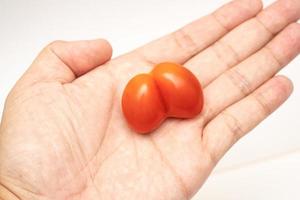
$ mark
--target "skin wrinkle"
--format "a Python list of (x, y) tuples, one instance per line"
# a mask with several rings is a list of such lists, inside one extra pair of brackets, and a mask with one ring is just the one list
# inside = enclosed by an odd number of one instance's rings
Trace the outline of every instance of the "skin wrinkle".
[[(71, 129), (76, 136), (75, 135), (76, 142), (80, 151), (81, 156), (78, 157), (81, 157), (85, 160), (82, 162), (80, 162), (80, 166), (84, 166), (83, 162), (84, 163), (87, 162), (87, 158), (86, 155), (85, 155), (80, 142), (77, 133), (78, 133), (78, 129), (76, 129), (80, 127), (75, 128), (75, 126), (74, 122), (67, 117), (68, 120), (70, 125)], [(73, 193), (70, 194), (70, 196), (72, 196), (78, 194), (80, 192), (84, 191), (87, 186), (86, 183), (82, 186), (84, 187), (80, 189), (80, 191)], [(75, 114), (69, 101), (66, 101), (69, 107), (69, 109), (74, 116), (75, 116)], [(65, 93), (70, 97), (68, 90), (67, 90), (64, 88)], [(82, 171), (83, 170), (79, 169), (77, 170), (80, 172)], [(75, 179), (78, 177), (76, 176), (74, 176), (73, 179)], [(72, 179), (68, 182), (72, 183)], [(80, 159), (75, 159), (80, 161), (82, 160)], [(65, 186), (69, 185), (68, 184), (67, 182)], [(89, 174), (91, 174), (89, 170), (88, 169)], [(78, 176), (80, 176), (80, 173), (79, 174)], [(78, 125), (78, 122), (77, 123)]]
[(266, 100), (262, 93), (259, 93), (253, 96), (255, 102), (257, 102), (257, 103), (261, 109), (261, 112), (263, 115), (265, 117), (271, 114), (272, 112), (272, 110), (271, 110), (266, 102)]
[[(50, 52), (54, 54), (52, 55), (56, 55), (54, 56), (57, 57), (60, 61), (68, 70), (68, 71), (72, 73), (72, 79), (74, 80), (76, 78), (76, 74), (72, 69), (71, 67), (66, 64), (68, 63), (65, 63), (63, 59), (58, 55), (52, 47), (51, 45), (53, 44), (50, 44), (48, 49), (49, 49)], [(65, 79), (58, 79), (55, 81), (57, 81), (64, 84), (67, 83), (69, 83), (69, 81)]]
[[(109, 116), (107, 125), (105, 129), (105, 133), (104, 131), (103, 136), (100, 141), (99, 145), (97, 145), (98, 147), (96, 150), (95, 154), (94, 155), (90, 160), (91, 161), (87, 162), (86, 167), (88, 167), (90, 163), (91, 163), (95, 160), (93, 159), (97, 159), (97, 155), (98, 155), (100, 151), (104, 141), (107, 135), (106, 131), (108, 130), (111, 124), (112, 112), (112, 105), (109, 111)], [(95, 175), (99, 170), (100, 169), (96, 169), (92, 176), (92, 174), (91, 173), (91, 177), (93, 181)], [(99, 167), (101, 166), (100, 164)]]
[[(219, 40), (215, 43), (219, 43), (222, 47), (223, 45), (223, 50), (228, 49), (228, 51), (225, 51), (228, 53), (232, 55), (233, 55), (234, 59), (234, 64), (233, 64), (228, 68), (226, 69), (230, 69), (233, 65), (234, 66), (239, 63), (243, 61), (241, 60), (243, 60), (239, 54), (231, 45), (226, 43), (226, 42), (221, 39)], [(224, 59), (219, 59), (222, 60)]]
[[(205, 156), (206, 154), (209, 160), (208, 161), (208, 162), (212, 167), (213, 165), (212, 170), (214, 166), (216, 166), (219, 161), (220, 160), (218, 160), (213, 156), (211, 151), (208, 150), (208, 148), (206, 148), (206, 144), (207, 145), (204, 141), (206, 140), (204, 140), (205, 132), (206, 128), (205, 127), (203, 128), (202, 126), (201, 137), (201, 148), (205, 151), (203, 152)], [(200, 168), (199, 171), (201, 170)], [(207, 177), (208, 179), (208, 176)]]
[[(109, 159), (113, 154), (119, 150), (121, 146), (126, 142), (124, 141), (122, 142), (109, 154), (103, 159), (99, 165), (99, 168), (95, 171), (99, 172), (103, 165), (105, 161)], [(96, 177), (92, 178), (92, 182), (100, 197), (101, 192), (100, 194), (100, 192), (98, 188), (99, 186), (96, 185), (94, 181), (94, 178)], [(138, 164), (138, 162), (137, 157), (137, 151), (135, 146), (135, 153), (136, 151), (135, 155), (136, 159), (135, 159)], [(133, 134), (134, 134), (132, 131), (132, 136), (133, 138)], [(136, 145), (135, 143), (134, 141), (134, 145)], [(137, 163), (137, 167), (138, 165)]]
[[(79, 159), (74, 159), (78, 157), (74, 155), (76, 155), (73, 150), (71, 143), (67, 138), (66, 136), (65, 138), (65, 134), (60, 134), (61, 137), (62, 135), (62, 137), (66, 142), (64, 143), (68, 145), (68, 147), (66, 148), (70, 149), (72, 154), (73, 160), (77, 160)], [(67, 124), (70, 124), (71, 130), (75, 133), (76, 133), (76, 129), (74, 124), (72, 120), (71, 121), (69, 117), (66, 117), (66, 119), (67, 119), (69, 123)], [(74, 176), (71, 180), (66, 182), (63, 186), (59, 186), (62, 187), (67, 186), (70, 181), (71, 183), (73, 179), (77, 178), (77, 176)], [(74, 115), (73, 111), (69, 102), (67, 100), (66, 102), (68, 103), (69, 109), (73, 114)], [(61, 132), (63, 133), (65, 129), (62, 127), (59, 128), (63, 131)], [(78, 168), (77, 169), (80, 173), (80, 168)], [(67, 94), (65, 89), (64, 91), (65, 93), (63, 94)], [(59, 192), (62, 189), (58, 189)], [(82, 163), (84, 162), (81, 162), (81, 165), (83, 165)], [(59, 158), (59, 154), (57, 154), (58, 156)], [(79, 160), (81, 160), (80, 158)]]
[[(124, 141), (122, 142), (112, 151), (111, 152), (111, 153), (104, 157), (104, 159), (100, 162), (99, 167), (96, 171), (99, 172), (105, 162), (106, 161), (114, 154), (119, 150), (124, 143)], [(100, 194), (101, 194), (95, 182), (95, 176), (93, 176), (92, 178), (91, 176), (91, 181), (94, 187), (100, 196)], [(96, 172), (95, 174), (97, 174)]]
[[(217, 47), (219, 45), (223, 45), (219, 43), (219, 41), (215, 42), (211, 47), (211, 48), (213, 52), (219, 60), (223, 60), (222, 57), (222, 56), (220, 52)], [(232, 68), (231, 67), (231, 66), (227, 60), (227, 62), (223, 61), (222, 64), (223, 62), (226, 69)], [(202, 83), (203, 87), (204, 87), (210, 84), (211, 81), (204, 83)]]
[(271, 37), (275, 37), (277, 33), (272, 31), (268, 28), (267, 27), (259, 18), (259, 14), (258, 16), (254, 18), (255, 21), (262, 26), (265, 30), (270, 36)]
[[(53, 101), (47, 102), (48, 107), (53, 104), (54, 104), (54, 99)], [(44, 96), (44, 93), (40, 92), (39, 91), (38, 96)], [(18, 187), (22, 187), (24, 190), (29, 191), (29, 190), (24, 187), (20, 186)], [(42, 195), (42, 193), (35, 193), (34, 191), (34, 194)], [(28, 184), (27, 182), (26, 184)], [(31, 193), (33, 193), (32, 191)]]
[[(80, 153), (81, 151), (83, 158), (84, 156), (84, 160), (87, 164), (87, 165), (89, 164), (88, 159), (85, 155), (81, 145), (80, 142), (79, 138), (77, 134), (75, 134), (76, 136), (76, 141), (79, 146), (80, 150)], [(72, 108), (70, 104), (71, 103), (68, 103), (71, 111), (73, 112), (73, 116), (74, 115), (76, 114), (74, 113)], [(66, 94), (70, 97), (71, 97), (68, 90), (65, 88)], [(72, 127), (74, 133), (78, 132), (78, 130), (73, 127), (73, 129)], [(79, 106), (79, 101), (77, 101), (76, 102)], [(78, 124), (79, 124), (78, 120), (77, 123)], [(91, 173), (90, 171), (90, 175), (91, 177)], [(85, 165), (81, 165), (83, 166)], [(82, 167), (84, 168), (86, 167)], [(83, 121), (84, 123), (84, 120)]]
[[(111, 153), (104, 157), (104, 158), (99, 165), (99, 169), (95, 171), (99, 171), (104, 162), (116, 152), (117, 152), (118, 149), (122, 146), (124, 142), (121, 142)], [(90, 174), (90, 178), (89, 176), (91, 182), (92, 182), (95, 188), (96, 190), (97, 188), (97, 187), (95, 183), (94, 182), (94, 175), (93, 177), (92, 173), (88, 173)], [(80, 169), (81, 173), (85, 173), (84, 174), (86, 173), (84, 172), (87, 167), (88, 169), (88, 165), (92, 162), (93, 162), (92, 160), (87, 164), (86, 165), (81, 171)], [(80, 191), (78, 191), (79, 194), (79, 192), (83, 193), (87, 188), (87, 185), (86, 183), (84, 190)], [(78, 177), (76, 176), (73, 178), (75, 179)]]
[[(6, 111), (8, 112), (15, 108), (14, 104), (15, 105), (21, 104), (20, 105), (27, 103), (26, 102), (42, 95), (40, 88), (42, 84), (38, 83), (33, 84), (30, 89), (28, 88), (27, 90), (26, 88), (22, 90), (23, 91), (18, 94), (17, 92), (12, 93), (11, 91), (8, 96), (9, 99), (6, 100), (5, 107)], [(59, 85), (61, 85), (61, 84), (55, 81), (51, 81), (49, 84), (51, 83)], [(34, 89), (37, 87), (39, 89)], [(25, 96), (26, 98), (23, 97)]]
[[(11, 184), (13, 185), (17, 186), (16, 187), (28, 192), (32, 194), (34, 194), (42, 196), (45, 195), (42, 192), (38, 191), (30, 190), (23, 185), (25, 185), (30, 186), (28, 187), (34, 188), (33, 184), (32, 184), (27, 181), (21, 180), (23, 181), (19, 181), (19, 184)], [(3, 179), (1, 180), (6, 180), (7, 183), (13, 183), (13, 180), (16, 180), (16, 178), (11, 176), (12, 175), (5, 175), (7, 176), (1, 175), (0, 176), (0, 180)], [(20, 178), (22, 176), (21, 174)]]
[(222, 112), (221, 115), (222, 118), (225, 119), (225, 123), (227, 128), (229, 129), (230, 133), (232, 133), (234, 142), (238, 141), (238, 139), (242, 137), (242, 136), (245, 131), (243, 129), (241, 124), (238, 119), (231, 114), (226, 110)]
[[(44, 194), (40, 192), (35, 192), (31, 190), (27, 189), (29, 188), (24, 187), (21, 185), (17, 185), (12, 183), (14, 182), (10, 180), (14, 180), (14, 178), (6, 177), (5, 178), (6, 182), (9, 183), (10, 183), (18, 189), (25, 191), (30, 194), (33, 195), (41, 197), (45, 195)], [(6, 186), (2, 183), (0, 182), (0, 186), (3, 186), (4, 187), (13, 194), (17, 193), (15, 192), (17, 191), (13, 192), (12, 190), (9, 190), (8, 186)], [(23, 199), (19, 196), (17, 196), (21, 198), (19, 199)]]
[(11, 190), (10, 191), (9, 187), (5, 186), (2, 182), (0, 182), (0, 186), (2, 187), (9, 192), (9, 194), (13, 195), (15, 197), (19, 200), (22, 200), (21, 197)]
[(87, 186), (86, 183), (83, 189), (76, 192), (72, 193), (65, 198), (68, 200), (74, 200), (75, 196), (76, 198), (78, 195), (80, 200), (83, 192), (84, 191), (87, 189)]
[[(82, 163), (86, 162), (87, 160), (87, 158), (84, 152), (78, 136), (78, 134), (82, 131), (78, 130), (81, 129), (82, 126), (77, 126), (74, 124), (80, 124), (78, 120), (76, 120), (78, 118), (75, 118), (76, 121), (75, 123), (67, 117), (68, 120), (71, 128), (71, 130), (74, 134), (75, 133), (76, 138), (75, 138), (77, 145), (78, 145), (81, 156), (80, 157), (84, 159), (84, 162), (82, 162), (81, 163), (82, 167), (83, 165)], [(66, 88), (64, 88), (65, 94), (69, 97), (66, 101), (70, 111), (71, 111), (71, 115), (76, 116), (78, 115), (76, 114), (72, 108), (71, 104), (68, 100), (70, 100), (72, 99), (69, 93), (69, 89), (68, 91)], [(77, 103), (76, 101), (77, 105), (79, 105), (78, 101)], [(76, 99), (75, 97), (74, 99)], [(84, 121), (83, 119), (82, 121)], [(79, 160), (81, 160), (80, 158)]]
[[(17, 105), (17, 100), (13, 101), (10, 104), (6, 103), (5, 108), (5, 112), (14, 112), (12, 111), (16, 108), (15, 105)], [(4, 131), (7, 128), (12, 126), (13, 122), (13, 120), (9, 120), (11, 121), (8, 121), (4, 123), (3, 122), (3, 121), (1, 122), (1, 127)], [(22, 103), (28, 101), (26, 100), (31, 100), (28, 98), (27, 97), (25, 101), (22, 101)], [(1, 129), (0, 135), (5, 133), (4, 132), (3, 130), (3, 133)], [(16, 110), (15, 113), (18, 114), (20, 113)], [(4, 119), (4, 117), (2, 117), (2, 120), (5, 120)], [(17, 114), (16, 116), (18, 116)]]
[(277, 64), (279, 66), (277, 67), (284, 66), (283, 62), (282, 64), (281, 62), (277, 57), (276, 55), (275, 57), (275, 55), (271, 49), (272, 48), (270, 48), (267, 46), (265, 46), (264, 49), (272, 58)]
[[(97, 157), (98, 153), (99, 153), (104, 140), (105, 140), (107, 134), (107, 130), (108, 130), (111, 124), (110, 122), (111, 122), (113, 107), (114, 104), (109, 104), (111, 105), (108, 112), (109, 112), (109, 116), (106, 124), (107, 124), (104, 131), (103, 132), (103, 136), (94, 155), (86, 164), (81, 171), (84, 171), (87, 167), (89, 170), (87, 171), (90, 171), (89, 167), (90, 163), (92, 163)], [(97, 174), (97, 173), (100, 169), (104, 162), (106, 160), (110, 157), (108, 156), (110, 155), (106, 156), (102, 162), (101, 162), (102, 164), (99, 164), (99, 168), (93, 173), (90, 172), (89, 175), (90, 173), (89, 177), (93, 184), (96, 190), (98, 191), (98, 189), (95, 183), (94, 182), (95, 175), (92, 174)], [(112, 154), (117, 151), (122, 144), (122, 143), (111, 153)], [(114, 100), (114, 98), (116, 91), (115, 89), (111, 90), (113, 91), (112, 97)]]
[[(79, 190), (69, 194), (65, 197), (68, 199), (72, 197), (72, 196), (76, 196), (80, 194), (81, 196), (81, 193), (85, 191), (87, 189), (87, 185), (85, 183), (84, 186)], [(81, 173), (82, 172), (78, 173), (79, 174), (75, 176), (67, 182), (62, 186), (60, 186), (59, 191), (62, 191), (69, 186), (69, 184), (73, 183), (72, 181), (76, 180), (78, 177), (79, 175), (80, 177)]]
[(242, 97), (244, 97), (251, 93), (252, 90), (253, 92), (253, 89), (251, 85), (251, 82), (236, 68), (234, 68), (230, 70), (229, 73), (226, 73), (226, 76), (235, 87), (239, 90), (239, 95), (240, 93)]
[[(98, 148), (97, 147), (96, 151), (94, 155), (90, 160), (91, 161), (87, 162), (86, 167), (89, 166), (90, 163), (93, 162), (94, 158), (95, 160), (99, 152), (107, 134), (107, 132), (109, 128), (111, 125), (112, 114), (113, 114), (114, 103), (111, 103), (109, 108), (108, 111), (108, 116), (106, 125), (102, 134), (103, 136), (100, 140), (100, 142), (98, 146), (97, 144)], [(116, 90), (114, 87), (112, 90), (112, 99), (114, 99), (116, 94)]]
[(154, 140), (151, 134), (149, 137), (149, 138), (153, 145), (153, 146), (159, 154), (162, 160), (171, 171), (175, 179), (177, 180), (181, 187), (181, 190), (186, 200), (190, 199), (188, 197), (188, 195), (189, 197), (187, 188), (182, 179), (176, 172), (175, 170), (169, 162), (164, 156), (162, 152)]
[[(187, 60), (197, 53), (199, 48), (197, 44), (190, 34), (185, 30), (187, 28), (185, 27), (182, 28), (176, 31), (171, 35), (177, 47), (183, 51), (185, 51), (187, 55), (190, 55), (184, 60)], [(190, 48), (187, 48), (188, 47)]]
[(142, 51), (137, 50), (133, 53), (137, 54), (137, 57), (142, 61), (147, 63), (146, 65), (152, 66), (152, 67), (156, 65), (157, 63), (158, 65), (158, 63), (151, 59), (146, 56)]
[[(90, 162), (92, 162), (93, 158), (89, 159), (91, 160), (89, 162), (87, 158), (85, 157), (87, 156), (84, 156), (85, 158), (86, 164), (82, 165), (83, 166), (82, 169), (78, 170), (80, 171), (79, 176), (81, 173), (81, 171), (85, 171), (86, 168), (88, 168), (88, 176), (92, 179), (93, 179), (92, 176), (93, 176), (91, 171), (90, 170), (88, 166), (89, 166)], [(77, 138), (77, 142), (80, 147), (82, 146), (79, 144), (79, 139), (80, 138), (76, 137)], [(82, 148), (81, 147), (81, 152), (83, 152)], [(96, 156), (97, 154), (97, 153), (95, 154)], [(87, 186), (86, 183), (85, 186)], [(75, 131), (75, 129), (73, 130), (74, 131)], [(76, 178), (75, 176), (74, 179)], [(75, 132), (73, 132), (75, 133), (77, 132)], [(98, 152), (98, 150), (96, 151)]]
[[(212, 165), (212, 166), (216, 166), (220, 159), (219, 160), (220, 155), (219, 157), (215, 152), (210, 150), (208, 147), (207, 138), (205, 141), (204, 137), (208, 135), (209, 130), (208, 130), (206, 126), (203, 130), (202, 134), (203, 136), (202, 145), (205, 147), (202, 149), (207, 149), (206, 152), (206, 153), (208, 156), (209, 160)], [(221, 112), (220, 115), (222, 115)], [(234, 141), (236, 140), (234, 139), (233, 139)]]
[(225, 32), (228, 33), (231, 29), (226, 26), (224, 26), (226, 25), (222, 23), (218, 16), (218, 14), (219, 13), (215, 12), (210, 15), (216, 22), (220, 27), (222, 27)]
[[(75, 153), (70, 142), (65, 135), (64, 133), (63, 135), (64, 130), (62, 133), (61, 135), (60, 133), (60, 135), (65, 142), (63, 143), (67, 144), (68, 147), (66, 147), (70, 150), (73, 160), (77, 160), (75, 155), (77, 154)], [(69, 181), (68, 181), (64, 184), (62, 185), (65, 186), (69, 183), (68, 182), (70, 182), (72, 181), (72, 179)], [(62, 186), (59, 186), (58, 189), (59, 192), (60, 190), (59, 188)], [(80, 168), (77, 168), (78, 171), (80, 171)], [(61, 128), (61, 130), (63, 130), (65, 129)], [(71, 126), (72, 128), (72, 125)]]
[[(97, 158), (98, 153), (99, 153), (103, 143), (106, 137), (108, 131), (111, 125), (111, 121), (113, 113), (113, 106), (114, 104), (112, 103), (109, 110), (109, 116), (108, 120), (107, 125), (104, 132), (103, 131), (103, 136), (97, 149), (95, 155), (91, 160), (92, 161), (88, 162), (86, 166), (88, 167), (91, 162), (95, 159)], [(95, 182), (95, 178), (97, 174), (100, 170), (103, 165), (103, 163), (119, 149), (123, 143), (123, 142), (119, 145), (118, 145), (116, 149), (111, 152), (111, 154), (107, 155), (101, 162), (100, 164), (99, 162), (99, 167), (95, 170), (94, 175), (91, 176), (91, 181), (93, 185), (96, 190), (97, 194), (98, 193), (100, 197), (101, 195), (101, 194), (98, 188), (99, 187), (100, 187), (101, 182), (100, 182), (98, 187)], [(116, 89), (113, 90), (112, 99), (113, 97), (113, 100), (116, 95)]]

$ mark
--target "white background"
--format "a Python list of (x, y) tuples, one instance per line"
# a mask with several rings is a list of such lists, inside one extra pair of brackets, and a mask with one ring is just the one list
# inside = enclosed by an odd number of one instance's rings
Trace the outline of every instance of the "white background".
[[(142, 0), (123, 1), (119, 0), (104, 1), (104, 0), (93, 1), (76, 0), (0, 0), (0, 111), (2, 109), (6, 95), (20, 75), (24, 72), (41, 48), (52, 40), (61, 39), (69, 40), (98, 38), (103, 37), (110, 41), (114, 49), (114, 57), (178, 28), (191, 21), (212, 11), (227, 1), (223, 0), (206, 1), (202, 0), (154, 0), (150, 1)], [(300, 110), (300, 58), (298, 58), (280, 73), (290, 77), (295, 85), (295, 92), (285, 105), (231, 149), (221, 162), (203, 187), (193, 199), (243, 200), (264, 199), (280, 200), (285, 199), (300, 199), (300, 139), (300, 122), (299, 118)], [(266, 0), (264, 4), (270, 4), (273, 0)]]

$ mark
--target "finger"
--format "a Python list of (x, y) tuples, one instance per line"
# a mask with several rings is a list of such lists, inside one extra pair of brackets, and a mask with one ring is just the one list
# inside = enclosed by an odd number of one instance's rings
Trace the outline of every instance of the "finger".
[(198, 77), (204, 87), (221, 74), (236, 65), (261, 48), (274, 37), (273, 36), (283, 29), (289, 24), (298, 20), (300, 16), (300, 0), (279, 0), (264, 10), (254, 18), (245, 22), (233, 30), (218, 41), (212, 46), (201, 52), (186, 63), (185, 66), (192, 70)]
[(273, 78), (266, 83), (250, 95), (244, 99), (229, 107), (221, 113), (206, 126), (203, 133), (203, 140), (204, 144), (214, 161), (217, 162), (232, 145), (239, 139), (255, 127), (282, 104), (291, 94), (293, 88), (290, 80), (282, 76), (278, 76)]
[(205, 88), (204, 93), (206, 100), (206, 104), (204, 110), (206, 120), (210, 120), (212, 118), (224, 109), (247, 95), (273, 76), (283, 67), (299, 54), (300, 50), (300, 25), (295, 23), (290, 25), (271, 41), (268, 45), (246, 60), (222, 75)]
[(151, 63), (158, 63), (164, 61), (172, 61), (178, 63), (183, 63), (191, 57), (211, 44), (235, 27), (246, 20), (256, 15), (261, 10), (262, 6), (261, 0), (235, 0), (223, 6), (213, 13), (187, 25), (180, 29), (162, 38), (152, 42), (143, 47), (139, 48), (135, 52), (142, 56), (142, 58)]
[(97, 40), (68, 42), (64, 41), (57, 41), (53, 42), (43, 49), (42, 51), (25, 74), (20, 80), (30, 84), (41, 81), (58, 81), (62, 83), (72, 82), (75, 78), (84, 74), (96, 67), (104, 63), (110, 59), (112, 54), (112, 49), (110, 45), (107, 41), (102, 39)]

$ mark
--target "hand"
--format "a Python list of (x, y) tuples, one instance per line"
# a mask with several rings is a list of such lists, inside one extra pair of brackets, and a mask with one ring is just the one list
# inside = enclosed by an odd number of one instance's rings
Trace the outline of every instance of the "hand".
[[(8, 96), (0, 128), (0, 199), (45, 200), (79, 199), (86, 200), (109, 199), (188, 199), (200, 188), (218, 161), (231, 146), (282, 104), (292, 92), (292, 83), (283, 76), (274, 76), (279, 70), (290, 62), (300, 52), (300, 25), (295, 23), (300, 17), (300, 0), (279, 0), (263, 11), (260, 0), (236, 0), (224, 6), (213, 13), (194, 22), (171, 34), (124, 55), (109, 61), (111, 54), (111, 46), (104, 40), (68, 42), (60, 41), (53, 42), (43, 50)], [(189, 120), (169, 119), (156, 131), (148, 135), (138, 135), (129, 128), (123, 117), (120, 104), (122, 92), (128, 80), (138, 73), (148, 72), (156, 63), (170, 61), (182, 64), (189, 69), (198, 77), (204, 88), (205, 104), (203, 112), (196, 118)]]

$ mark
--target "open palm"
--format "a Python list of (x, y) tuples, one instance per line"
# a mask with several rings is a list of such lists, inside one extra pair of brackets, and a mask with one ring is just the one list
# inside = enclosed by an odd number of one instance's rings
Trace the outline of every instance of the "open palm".
[[(5, 199), (43, 200), (78, 199), (189, 199), (202, 185), (218, 161), (235, 142), (253, 128), (286, 100), (292, 91), (292, 84), (287, 78), (274, 75), (300, 52), (300, 27), (296, 22), (300, 16), (300, 0), (279, 0), (263, 11), (260, 0), (236, 0), (224, 6), (213, 13), (194, 22), (171, 34), (124, 55), (109, 61), (111, 54), (111, 48), (107, 42), (103, 40), (70, 42), (56, 41), (46, 47), (19, 81), (8, 97), (1, 124), (0, 135), (0, 198)], [(205, 104), (203, 112), (196, 118), (188, 120), (168, 119), (154, 132), (148, 135), (139, 135), (129, 128), (121, 112), (121, 100), (122, 92), (128, 80), (138, 73), (150, 71), (155, 64), (164, 61), (170, 61), (182, 64), (193, 72), (199, 78), (204, 90)]]

